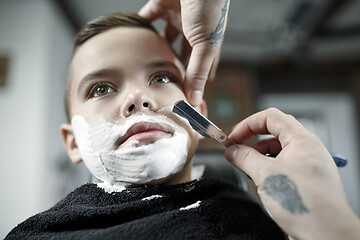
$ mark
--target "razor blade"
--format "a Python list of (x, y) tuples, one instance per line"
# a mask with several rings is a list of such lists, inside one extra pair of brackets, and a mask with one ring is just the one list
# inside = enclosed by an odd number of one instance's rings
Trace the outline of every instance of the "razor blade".
[[(175, 113), (184, 118), (188, 120), (193, 129), (203, 136), (209, 138), (213, 138), (226, 147), (228, 147), (235, 144), (227, 135), (223, 133), (219, 127), (218, 127), (199, 112), (189, 104), (183, 100), (176, 102), (172, 110)], [(335, 163), (339, 167), (343, 167), (347, 164), (348, 160), (344, 157), (338, 154), (330, 153)], [(276, 157), (275, 155), (271, 157)]]
[(199, 112), (189, 104), (183, 100), (176, 102), (174, 106), (172, 111), (182, 117), (186, 118), (189, 122), (193, 129), (203, 136), (209, 138), (213, 138), (226, 147), (228, 147), (235, 144), (227, 135), (223, 133), (219, 127), (218, 127)]

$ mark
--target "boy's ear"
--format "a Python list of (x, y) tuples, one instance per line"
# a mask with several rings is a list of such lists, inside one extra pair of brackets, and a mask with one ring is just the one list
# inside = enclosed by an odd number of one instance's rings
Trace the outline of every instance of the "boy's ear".
[(73, 133), (72, 126), (69, 124), (62, 124), (60, 127), (63, 143), (65, 150), (72, 161), (74, 163), (79, 163), (83, 160), (82, 159), (80, 155), (80, 152), (76, 143), (74, 134)]

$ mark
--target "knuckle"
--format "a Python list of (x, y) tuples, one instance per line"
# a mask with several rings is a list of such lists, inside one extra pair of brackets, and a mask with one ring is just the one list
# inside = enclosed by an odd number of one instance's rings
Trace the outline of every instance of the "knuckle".
[(191, 77), (193, 81), (197, 82), (201, 82), (206, 81), (208, 74), (206, 73), (193, 73)]
[(208, 74), (200, 73), (195, 73), (190, 76), (191, 83), (194, 88), (199, 89), (203, 89), (206, 82), (208, 78)]
[(294, 137), (301, 146), (306, 146), (306, 148), (313, 148), (317, 146), (321, 146), (322, 144), (320, 138), (313, 133), (305, 129), (305, 131), (297, 134)]
[(281, 113), (282, 113), (279, 109), (274, 107), (269, 107), (271, 108), (266, 109), (266, 113), (267, 112), (269, 116), (273, 116), (278, 115)]
[(308, 131), (308, 136), (311, 142), (312, 141), (314, 144), (319, 145), (317, 144), (322, 144), (322, 143), (319, 137), (312, 132), (310, 131)]
[(267, 110), (267, 111), (272, 112), (274, 112), (275, 113), (280, 111), (278, 108), (274, 107), (269, 107)]
[(295, 117), (291, 114), (286, 114), (287, 117), (292, 120), (296, 120), (297, 121)]

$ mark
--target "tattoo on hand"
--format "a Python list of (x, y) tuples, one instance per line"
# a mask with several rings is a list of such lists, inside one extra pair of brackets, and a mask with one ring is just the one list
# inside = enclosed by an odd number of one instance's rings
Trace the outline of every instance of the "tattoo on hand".
[(281, 174), (269, 176), (264, 180), (264, 187), (266, 194), (273, 198), (276, 201), (283, 207), (289, 211), (294, 214), (298, 213), (301, 214), (309, 212), (309, 211), (302, 201), (301, 197), (297, 189), (296, 184), (285, 175)]
[(215, 29), (206, 39), (207, 40), (208, 40), (211, 45), (217, 46), (221, 41), (223, 37), (225, 24), (226, 16), (228, 5), (228, 0), (226, 0), (224, 5), (222, 9), (221, 8), (222, 13), (219, 21)]

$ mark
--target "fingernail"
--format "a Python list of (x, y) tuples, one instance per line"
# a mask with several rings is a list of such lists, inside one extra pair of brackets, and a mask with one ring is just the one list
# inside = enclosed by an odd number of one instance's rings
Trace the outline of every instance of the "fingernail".
[(226, 156), (229, 161), (233, 161), (236, 155), (238, 150), (238, 146), (237, 145), (233, 145), (229, 147), (226, 152)]
[(190, 96), (190, 100), (193, 105), (196, 106), (200, 105), (202, 100), (202, 91), (198, 90), (195, 90), (191, 92)]

